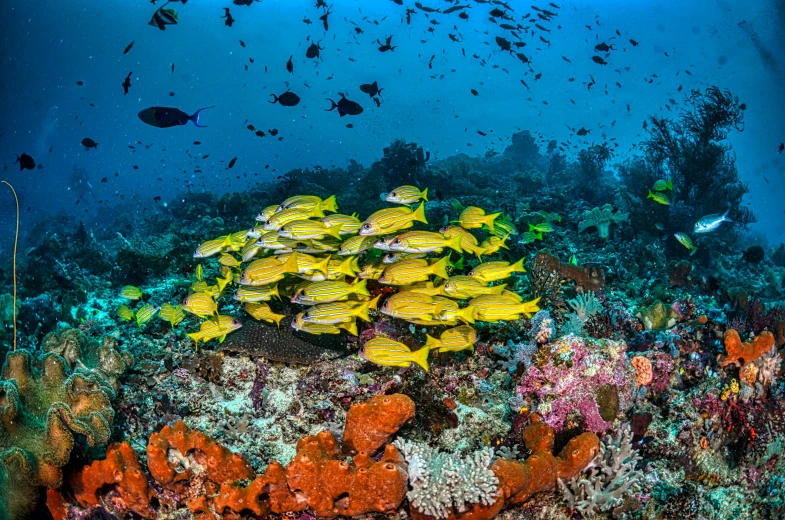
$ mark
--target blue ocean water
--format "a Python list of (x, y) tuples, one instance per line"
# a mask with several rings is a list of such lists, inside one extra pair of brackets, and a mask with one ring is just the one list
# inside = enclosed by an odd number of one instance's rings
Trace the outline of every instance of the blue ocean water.
[[(147, 24), (164, 1), (128, 0), (117, 2), (75, 0), (26, 2), (5, 0), (0, 7), (2, 31), (0, 153), (4, 166), (3, 177), (14, 183), (21, 197), (23, 231), (35, 220), (62, 210), (90, 222), (101, 222), (100, 208), (123, 204), (123, 211), (155, 211), (159, 204), (191, 190), (240, 191), (297, 167), (346, 165), (351, 159), (369, 165), (395, 137), (417, 142), (438, 159), (457, 154), (480, 155), (504, 150), (513, 132), (528, 128), (542, 145), (555, 138), (571, 158), (589, 144), (607, 142), (613, 145), (617, 162), (637, 153), (636, 146), (646, 135), (642, 125), (647, 116), (676, 116), (690, 90), (716, 85), (729, 90), (746, 104), (745, 131), (730, 136), (742, 178), (751, 187), (745, 203), (753, 205), (760, 221), (753, 227), (775, 242), (785, 237), (783, 160), (777, 146), (785, 139), (785, 37), (781, 30), (785, 17), (783, 1), (726, 2), (570, 1), (534, 5), (555, 14), (544, 21), (527, 2), (432, 1), (418, 8), (412, 2), (341, 0), (330, 2), (327, 31), (319, 17), (326, 12), (312, 0), (264, 1), (245, 6), (225, 1), (192, 0), (167, 4), (178, 12), (179, 22), (163, 31)], [(191, 125), (163, 130), (145, 125), (136, 114), (149, 106), (173, 106), (189, 113), (213, 105), (202, 117), (203, 129)], [(343, 92), (365, 110), (354, 117), (326, 111)], [(267, 103), (289, 88), (302, 99), (294, 108)], [(3, 194), (2, 230), (11, 234), (13, 223), (10, 195)], [(43, 168), (20, 171), (13, 159), (25, 151)], [(526, 44), (512, 51), (524, 53), (529, 63), (502, 49), (495, 37)], [(378, 105), (358, 86), (376, 81), (383, 88)], [(315, 41), (322, 45), (321, 58), (306, 58), (306, 49)], [(80, 143), (87, 136), (99, 144), (88, 151)], [(222, 17), (226, 6), (235, 20), (230, 28)], [(245, 128), (250, 124), (268, 134), (261, 138)], [(448, 14), (426, 10), (465, 6)], [(390, 35), (393, 51), (378, 50)], [(613, 47), (607, 53), (594, 50), (601, 42)], [(130, 72), (130, 90), (124, 95), (122, 83)], [(500, 18), (489, 14), (495, 7), (506, 13)], [(294, 69), (289, 73), (285, 65), (291, 55)], [(499, 26), (506, 23), (523, 29), (507, 30)], [(591, 132), (583, 137), (575, 134), (581, 127)], [(592, 56), (600, 56), (607, 64), (594, 63)]]

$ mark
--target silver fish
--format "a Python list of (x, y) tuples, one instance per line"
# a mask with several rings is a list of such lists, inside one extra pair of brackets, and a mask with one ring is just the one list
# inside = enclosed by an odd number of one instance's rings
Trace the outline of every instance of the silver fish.
[(734, 222), (730, 219), (727, 216), (730, 210), (730, 208), (723, 214), (712, 214), (704, 216), (695, 223), (694, 230), (695, 233), (707, 233), (715, 231), (724, 222)]

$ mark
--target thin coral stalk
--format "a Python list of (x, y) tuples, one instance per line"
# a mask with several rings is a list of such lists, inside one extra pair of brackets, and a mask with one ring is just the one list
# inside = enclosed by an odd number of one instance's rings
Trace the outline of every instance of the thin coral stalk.
[(16, 225), (14, 246), (13, 255), (13, 350), (16, 351), (17, 343), (17, 286), (16, 265), (17, 247), (19, 231), (19, 205), (17, 193), (11, 184), (7, 180), (0, 181), (9, 186), (14, 196), (16, 205)]

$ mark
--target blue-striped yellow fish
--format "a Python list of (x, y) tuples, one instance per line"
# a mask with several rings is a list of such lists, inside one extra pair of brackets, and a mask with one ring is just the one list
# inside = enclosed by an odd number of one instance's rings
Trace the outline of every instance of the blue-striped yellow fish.
[(121, 319), (123, 321), (130, 321), (134, 319), (134, 312), (126, 305), (122, 305), (117, 309), (117, 314)]
[(137, 310), (135, 316), (136, 322), (139, 328), (152, 319), (159, 310), (158, 308), (150, 304), (146, 304)]
[(522, 303), (518, 303), (513, 300), (502, 295), (483, 295), (469, 300), (469, 306), (474, 306), (474, 318), (479, 321), (493, 322), (515, 320), (519, 319), (520, 315), (522, 314), (529, 318), (541, 309), (538, 307), (539, 297), (528, 302)]
[(242, 323), (238, 320), (228, 315), (218, 315), (216, 317), (203, 321), (198, 332), (190, 333), (186, 334), (195, 342), (197, 348), (200, 341), (204, 343), (213, 339), (218, 338), (221, 343), (225, 340), (226, 335), (242, 327)]
[(411, 227), (415, 221), (421, 222), (427, 224), (424, 209), (424, 203), (421, 203), (416, 210), (413, 211), (407, 207), (388, 208), (377, 211), (367, 218), (359, 230), (359, 234), (363, 236), (370, 236), (390, 233)]
[(217, 303), (210, 294), (202, 292), (195, 292), (190, 294), (183, 300), (182, 307), (184, 310), (201, 318), (203, 318), (218, 314), (218, 308)]
[(463, 229), (473, 229), (480, 228), (484, 225), (488, 227), (492, 233), (494, 230), (494, 222), (501, 214), (501, 212), (490, 214), (486, 214), (485, 210), (479, 207), (469, 206), (462, 211), (457, 222)]
[(420, 365), (424, 370), (429, 371), (428, 359), (429, 347), (423, 347), (418, 350), (413, 352), (404, 344), (385, 337), (376, 337), (366, 342), (360, 356), (373, 363), (384, 366), (401, 367), (410, 367), (412, 362)]
[(467, 349), (474, 350), (474, 345), (478, 340), (478, 335), (475, 329), (468, 325), (463, 325), (443, 331), (438, 339), (426, 334), (426, 345), (431, 350), (435, 350), (441, 352), (446, 352), (450, 351), (455, 352)]
[(462, 237), (460, 236), (446, 237), (440, 233), (425, 231), (409, 231), (395, 237), (389, 244), (390, 251), (414, 253), (425, 253), (437, 251), (441, 251), (444, 247), (448, 247), (459, 253), (463, 252), (461, 247)]
[(255, 260), (248, 265), (244, 271), (239, 281), (241, 285), (261, 286), (271, 284), (280, 280), (288, 273), (295, 273), (299, 272), (297, 253), (293, 253), (283, 263), (276, 257)]
[(403, 185), (393, 190), (386, 195), (385, 199), (386, 201), (400, 204), (412, 204), (421, 200), (428, 201), (427, 195), (428, 191), (428, 188), (421, 190), (415, 186), (409, 185)]
[(343, 281), (326, 281), (309, 283), (308, 285), (300, 289), (292, 296), (291, 302), (306, 305), (311, 305), (347, 300), (350, 295), (354, 295), (360, 298), (369, 298), (370, 294), (367, 289), (367, 280), (356, 279), (354, 283), (350, 284)]
[(272, 323), (274, 322), (280, 328), (280, 321), (286, 316), (283, 314), (278, 314), (272, 311), (272, 309), (265, 303), (246, 302), (243, 307), (245, 311), (255, 319)]
[(165, 303), (161, 305), (158, 316), (161, 319), (168, 322), (173, 327), (179, 324), (185, 317), (185, 311), (181, 305), (173, 305), (169, 303)]
[(126, 299), (134, 301), (141, 299), (143, 295), (142, 291), (138, 287), (131, 285), (127, 285), (122, 287), (120, 291), (120, 296)]
[(278, 290), (278, 284), (270, 286), (242, 286), (238, 288), (233, 297), (233, 299), (242, 302), (259, 302), (271, 300), (273, 296), (280, 298)]
[(524, 260), (522, 257), (518, 262), (511, 264), (505, 261), (487, 262), (482, 263), (476, 266), (469, 272), (469, 276), (476, 278), (484, 282), (489, 283), (507, 278), (516, 272), (527, 272), (523, 266)]
[(448, 275), (446, 270), (449, 265), (449, 257), (445, 256), (433, 264), (429, 264), (426, 259), (408, 260), (404, 260), (388, 265), (378, 279), (379, 282), (388, 285), (405, 285), (426, 280), (433, 274), (446, 279)]

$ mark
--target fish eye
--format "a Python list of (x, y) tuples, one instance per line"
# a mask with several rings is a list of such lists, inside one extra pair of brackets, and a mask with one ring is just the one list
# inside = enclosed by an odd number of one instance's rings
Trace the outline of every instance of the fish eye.
[(395, 238), (392, 242), (392, 244), (400, 244), (401, 242), (402, 241), (398, 238)]
[(391, 194), (391, 196), (396, 197), (397, 195), (395, 191), (394, 190)]

